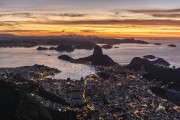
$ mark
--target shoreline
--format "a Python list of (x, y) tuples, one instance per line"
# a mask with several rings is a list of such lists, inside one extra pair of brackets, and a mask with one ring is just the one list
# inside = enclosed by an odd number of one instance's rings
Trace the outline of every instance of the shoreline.
[[(153, 112), (154, 115), (161, 114), (161, 117), (170, 116), (172, 115), (170, 111), (174, 110), (173, 113), (178, 113), (180, 110), (174, 102), (169, 99), (167, 100), (156, 95), (151, 92), (150, 87), (157, 87), (160, 85), (154, 82), (150, 82), (143, 78), (141, 72), (136, 72), (120, 66), (102, 67), (104, 66), (99, 67), (100, 71), (99, 73), (90, 75), (85, 78), (81, 78), (81, 80), (71, 80), (69, 77), (65, 80), (61, 80), (46, 78), (41, 79), (39, 76), (33, 79), (29, 79), (29, 75), (33, 77), (32, 70), (38, 71), (42, 71), (42, 68), (50, 70), (50, 72), (56, 70), (45, 66), (34, 65), (36, 66), (22, 67), (22, 68), (25, 73), (28, 73), (26, 78), (16, 75), (12, 75), (5, 77), (0, 81), (4, 81), (8, 84), (12, 84), (22, 89), (33, 98), (44, 106), (50, 109), (56, 110), (60, 112), (63, 111), (71, 111), (79, 113), (84, 112), (90, 116), (95, 117), (92, 111), (97, 111), (99, 116), (100, 113), (103, 118), (111, 117), (113, 114), (109, 111), (113, 110), (120, 109), (118, 112), (124, 115), (129, 119), (135, 119), (140, 117), (138, 113), (133, 113), (138, 109), (143, 109), (148, 112), (143, 112), (143, 114), (150, 118), (149, 113)], [(165, 107), (169, 111), (164, 115), (163, 113), (164, 109)], [(22, 74), (21, 68), (15, 68), (15, 71), (18, 72), (18, 69)], [(81, 118), (86, 118), (86, 115), (80, 114)], [(105, 115), (104, 111), (109, 112)]]

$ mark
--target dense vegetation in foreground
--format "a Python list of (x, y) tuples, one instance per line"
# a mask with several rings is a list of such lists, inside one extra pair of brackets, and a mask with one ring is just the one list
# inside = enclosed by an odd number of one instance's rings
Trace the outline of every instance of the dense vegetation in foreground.
[[(12, 82), (8, 82), (0, 81), (0, 107), (0, 119), (3, 120), (60, 120), (58, 119), (76, 120), (76, 117), (77, 113), (70, 111), (62, 112), (47, 108), (38, 102), (33, 98), (31, 97), (30, 92), (27, 91), (27, 88), (25, 89), (16, 85)], [(41, 94), (47, 95), (48, 98), (53, 98), (53, 94), (51, 97), (48, 92), (44, 93), (42, 92), (44, 91), (39, 91), (43, 93)], [(62, 101), (61, 101), (58, 103), (64, 104), (66, 104)]]

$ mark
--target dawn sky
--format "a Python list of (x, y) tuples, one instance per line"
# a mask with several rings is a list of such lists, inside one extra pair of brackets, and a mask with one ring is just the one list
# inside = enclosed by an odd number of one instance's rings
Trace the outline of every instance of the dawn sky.
[(64, 35), (69, 34), (90, 35), (94, 35), (108, 37), (180, 37), (180, 0), (0, 0), (0, 33), (5, 34), (28, 35)]

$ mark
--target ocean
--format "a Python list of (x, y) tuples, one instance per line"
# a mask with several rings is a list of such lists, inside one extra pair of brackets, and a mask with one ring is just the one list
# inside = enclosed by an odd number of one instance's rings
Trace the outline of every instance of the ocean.
[[(26, 66), (37, 64), (45, 65), (47, 66), (56, 68), (62, 71), (61, 73), (54, 76), (56, 78), (60, 78), (65, 79), (69, 77), (69, 78), (74, 79), (79, 79), (82, 77), (86, 77), (87, 75), (95, 73), (96, 71), (94, 67), (87, 65), (79, 64), (75, 64), (71, 63), (61, 60), (58, 59), (58, 56), (65, 54), (69, 55), (70, 57), (77, 58), (85, 57), (91, 55), (93, 52), (93, 50), (76, 50), (70, 53), (66, 52), (61, 52), (46, 50), (48, 51), (37, 51), (36, 48), (38, 47), (33, 47), (31, 48), (0, 48), (0, 66), (1, 68)], [(180, 39), (165, 40), (161, 39), (154, 39), (150, 38), (152, 39), (142, 39), (149, 42), (153, 44), (125, 44), (115, 45), (115, 46), (120, 48), (104, 49), (103, 50), (104, 54), (106, 54), (110, 56), (114, 61), (120, 64), (128, 64), (135, 57), (142, 57), (145, 55), (154, 55), (158, 57), (162, 58), (169, 62), (172, 66), (180, 67)], [(167, 46), (170, 44), (174, 44), (178, 46), (176, 47), (171, 47)], [(155, 45), (152, 43), (158, 43), (156, 42), (163, 44), (161, 45)]]

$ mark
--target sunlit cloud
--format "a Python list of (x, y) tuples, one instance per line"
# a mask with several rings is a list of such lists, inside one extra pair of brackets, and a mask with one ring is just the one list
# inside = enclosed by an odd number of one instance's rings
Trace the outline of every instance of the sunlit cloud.
[(58, 13), (60, 14), (52, 13), (46, 13), (47, 17), (48, 15), (52, 16), (56, 16), (67, 17), (82, 17), (86, 16), (86, 14), (82, 14), (72, 13)]
[(126, 11), (134, 13), (169, 13), (180, 12), (180, 8), (176, 9), (137, 9), (133, 10), (129, 9), (131, 10), (126, 10)]
[(39, 31), (48, 31), (46, 30), (5, 30), (2, 32), (26, 32)]
[(38, 13), (34, 14), (36, 13), (3, 13), (5, 14), (0, 14), (0, 17), (9, 17), (7, 16), (16, 17), (23, 17), (32, 18), (36, 18), (34, 16), (40, 15), (38, 16), (42, 15), (43, 17), (43, 15), (48, 16), (53, 16), (68, 17), (83, 17), (87, 15), (85, 14), (71, 13), (42, 13), (36, 14)]
[(5, 17), (9, 16), (14, 17), (25, 17), (32, 18), (33, 14), (34, 13), (8, 13), (4, 14), (0, 14), (0, 17)]
[(89, 1), (77, 0), (78, 1), (72, 0), (31, 0), (33, 1), (25, 0), (21, 1), (17, 0), (1, 0), (0, 5), (0, 33), (8, 33), (22, 35), (57, 35), (70, 34), (91, 35), (120, 37), (121, 36), (165, 36), (165, 35), (169, 36), (180, 37), (180, 9), (179, 7), (180, 1), (176, 0), (169, 2), (169, 0), (164, 0), (162, 5), (162, 0), (158, 0), (154, 1), (150, 0), (143, 1), (145, 0), (115, 0), (111, 1), (107, 0), (100, 1), (94, 0)]
[(134, 9), (136, 10), (125, 10), (128, 12), (135, 14), (142, 14), (149, 15), (153, 17), (157, 17), (158, 19), (158, 17), (171, 18), (180, 18), (180, 9), (136, 9), (138, 10)]
[(19, 24), (14, 21), (0, 21), (0, 26), (15, 26), (17, 24)]
[(152, 14), (153, 17), (159, 17), (172, 18), (180, 18), (180, 13), (176, 14)]
[(74, 20), (76, 21), (70, 20), (71, 21), (56, 20), (40, 21), (34, 21), (28, 22), (32, 24), (36, 24), (53, 25), (88, 25), (86, 24), (91, 25), (119, 25), (123, 24), (134, 25), (165, 25), (180, 26), (180, 20), (167, 20), (169, 19), (165, 20), (157, 19), (146, 20), (130, 19), (126, 19), (122, 20)]
[(90, 29), (85, 29), (83, 30), (79, 30), (82, 32), (89, 33), (93, 33), (97, 31)]

